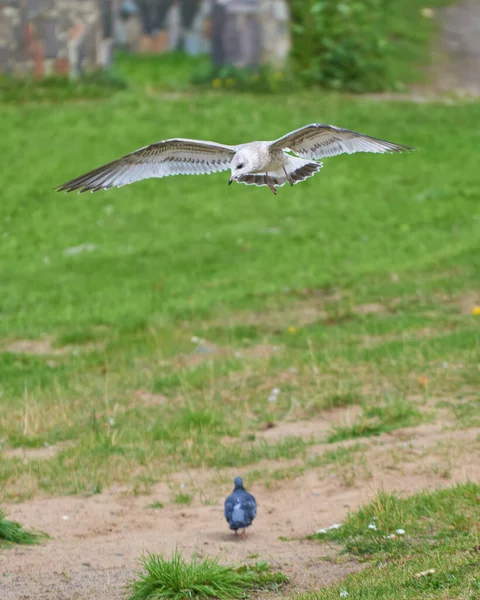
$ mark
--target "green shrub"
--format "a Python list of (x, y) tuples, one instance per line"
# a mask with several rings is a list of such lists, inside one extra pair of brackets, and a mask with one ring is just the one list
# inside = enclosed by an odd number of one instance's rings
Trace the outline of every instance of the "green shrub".
[(386, 66), (384, 56), (388, 43), (383, 31), (381, 22), (385, 15), (385, 0), (291, 0), (293, 45), (292, 58), (295, 71), (304, 83), (321, 85), (322, 87), (356, 92), (377, 91), (386, 88)]

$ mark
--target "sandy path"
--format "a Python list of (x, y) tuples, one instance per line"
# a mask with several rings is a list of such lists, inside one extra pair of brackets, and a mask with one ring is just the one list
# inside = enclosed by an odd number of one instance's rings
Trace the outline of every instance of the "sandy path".
[[(266, 560), (289, 575), (291, 582), (285, 592), (302, 591), (328, 584), (359, 568), (354, 561), (335, 563), (323, 560), (335, 552), (332, 548), (300, 539), (283, 541), (279, 538), (302, 538), (318, 529), (343, 520), (348, 511), (367, 501), (381, 488), (408, 493), (463, 481), (480, 479), (480, 454), (479, 429), (445, 431), (440, 425), (430, 424), (368, 440), (369, 446), (364, 455), (364, 465), (351, 483), (327, 467), (317, 468), (293, 480), (280, 482), (275, 489), (266, 489), (259, 482), (249, 487), (259, 502), (259, 516), (245, 538), (233, 538), (223, 520), (222, 503), (231, 486), (210, 482), (219, 473), (194, 471), (177, 475), (178, 480), (194, 481), (197, 486), (205, 486), (216, 505), (203, 505), (197, 497), (189, 507), (167, 504), (164, 509), (153, 510), (145, 507), (155, 499), (168, 499), (171, 494), (166, 483), (157, 484), (149, 496), (129, 497), (120, 490), (111, 490), (95, 496), (38, 499), (9, 507), (10, 516), (29, 526), (48, 532), (53, 538), (41, 546), (11, 548), (0, 551), (0, 599), (5, 600), (88, 600), (116, 600), (124, 597), (122, 587), (133, 575), (143, 550), (170, 555), (177, 545), (186, 557), (195, 551), (210, 556), (220, 554), (225, 562), (234, 563), (256, 560)], [(326, 446), (312, 447), (312, 454), (322, 453)]]

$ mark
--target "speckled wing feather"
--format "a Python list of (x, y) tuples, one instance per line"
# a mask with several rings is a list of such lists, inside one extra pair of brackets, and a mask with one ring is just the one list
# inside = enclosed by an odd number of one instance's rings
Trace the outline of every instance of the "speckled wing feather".
[(246, 497), (242, 504), (242, 508), (243, 507), (249, 520), (252, 521), (256, 517), (257, 511), (257, 506), (256, 502), (255, 497), (247, 492)]
[(233, 510), (236, 502), (232, 493), (232, 495), (228, 496), (224, 503), (224, 515), (226, 520), (230, 523), (232, 518)]
[(302, 158), (317, 159), (333, 156), (344, 153), (352, 154), (358, 152), (384, 153), (403, 152), (414, 149), (407, 146), (397, 144), (331, 125), (314, 123), (289, 133), (271, 143), (271, 148), (290, 150)]
[(206, 174), (229, 169), (231, 160), (235, 153), (235, 147), (208, 141), (203, 141), (177, 138), (158, 142), (145, 147), (69, 181), (55, 188), (58, 191), (66, 191), (93, 192), (114, 187), (118, 187), (149, 178), (158, 178), (171, 175), (188, 174)]
[[(299, 168), (289, 171), (289, 175), (291, 180), (294, 185), (305, 180), (313, 175), (321, 169), (323, 163), (319, 162), (313, 163), (314, 162), (300, 166)], [(265, 174), (246, 174), (237, 178), (237, 183), (243, 183), (247, 185), (264, 186), (268, 186)], [(287, 181), (284, 171), (278, 170), (276, 171), (269, 171), (268, 176), (270, 181), (275, 187), (283, 187)]]

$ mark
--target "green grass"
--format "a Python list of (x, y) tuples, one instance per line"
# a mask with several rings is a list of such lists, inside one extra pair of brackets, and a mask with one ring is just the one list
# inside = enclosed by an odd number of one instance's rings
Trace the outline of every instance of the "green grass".
[(127, 84), (123, 77), (118, 74), (114, 70), (110, 72), (99, 72), (87, 73), (75, 82), (64, 76), (48, 76), (41, 79), (30, 77), (21, 78), (4, 75), (0, 75), (0, 103), (21, 103), (25, 102), (50, 103), (59, 103), (69, 100), (89, 100), (93, 101), (113, 96), (118, 91), (126, 88)]
[(376, 436), (403, 427), (409, 427), (417, 425), (428, 418), (427, 414), (422, 414), (415, 405), (414, 405), (406, 398), (397, 397), (391, 398), (387, 396), (386, 400), (384, 405), (363, 406), (361, 415), (356, 419), (352, 425), (340, 425), (334, 426), (327, 440), (331, 443), (362, 437)]
[(301, 600), (324, 600), (337, 597), (345, 591), (351, 599), (390, 599), (421, 600), (450, 599), (474, 600), (480, 592), (480, 571), (478, 557), (480, 510), (479, 498), (480, 486), (475, 483), (467, 483), (446, 489), (420, 493), (408, 498), (402, 498), (381, 492), (374, 501), (349, 516), (340, 528), (316, 534), (311, 538), (342, 544), (343, 551), (361, 559), (368, 558), (371, 566), (359, 573), (348, 577), (336, 586), (303, 596)]
[(155, 55), (139, 55), (123, 52), (117, 52), (115, 59), (116, 68), (119, 73), (131, 85), (147, 86), (151, 89), (164, 89), (174, 91), (184, 91), (189, 88), (192, 80), (199, 70), (203, 70), (210, 65), (209, 56), (191, 57), (179, 52), (168, 53), (161, 56)]
[(176, 494), (174, 498), (174, 503), (176, 504), (180, 504), (187, 505), (191, 503), (193, 499), (193, 495), (186, 493), (179, 492), (181, 493)]
[(17, 522), (6, 519), (6, 514), (4, 510), (0, 508), (0, 546), (7, 544), (15, 544), (34, 545), (39, 543), (41, 539), (47, 537), (46, 534), (33, 532), (26, 529), (20, 524)]
[(158, 510), (156, 509), (162, 509), (164, 506), (164, 504), (159, 501), (155, 501), (147, 505), (147, 508)]
[[(69, 442), (44, 461), (5, 455), (0, 462), (0, 499), (20, 499), (36, 494), (97, 493), (115, 483), (128, 485), (133, 493), (145, 493), (159, 480), (181, 468), (257, 467), (262, 460), (272, 461), (280, 479), (297, 463), (309, 464), (308, 451), (313, 444), (329, 442), (327, 434), (306, 440), (295, 434), (267, 440), (264, 431), (292, 420), (322, 419), (327, 411), (363, 406), (362, 418), (345, 429), (332, 429), (330, 442), (415, 425), (425, 419), (422, 403), (446, 401), (452, 427), (473, 425), (475, 406), (462, 403), (478, 385), (479, 318), (470, 313), (478, 298), (480, 222), (476, 149), (479, 138), (470, 125), (480, 119), (480, 104), (432, 105), (374, 102), (311, 91), (283, 97), (229, 96), (213, 93), (159, 97), (143, 87), (153, 65), (140, 66), (135, 80), (133, 58), (121, 58), (131, 88), (94, 103), (0, 105), (0, 147), (9, 165), (2, 173), (2, 202), (0, 206), (0, 392), (4, 409), (0, 414), (3, 448), (35, 448)], [(226, 185), (228, 174), (151, 180), (96, 195), (54, 194), (52, 186), (156, 139), (180, 136), (236, 142), (263, 136), (268, 139), (312, 121), (330, 122), (417, 147), (416, 153), (396, 156), (354, 155), (327, 160), (319, 176), (291, 189), (282, 188), (275, 198), (268, 190)], [(454, 155), (438, 133), (438, 125), (457, 133)]]
[(217, 558), (201, 558), (195, 555), (190, 562), (185, 561), (180, 552), (176, 551), (169, 560), (157, 555), (147, 554), (141, 558), (142, 570), (134, 581), (129, 586), (128, 600), (181, 600), (185, 598), (201, 599), (214, 598), (220, 600), (250, 597), (250, 594), (260, 590), (277, 590), (279, 586), (287, 581), (287, 577), (281, 573), (272, 572), (269, 566), (265, 562), (238, 568), (220, 565)]

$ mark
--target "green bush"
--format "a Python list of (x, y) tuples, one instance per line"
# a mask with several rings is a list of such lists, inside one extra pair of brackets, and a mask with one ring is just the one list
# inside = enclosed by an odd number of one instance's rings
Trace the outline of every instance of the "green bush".
[(385, 18), (385, 0), (291, 0), (293, 46), (292, 57), (295, 70), (299, 77), (307, 84), (317, 84), (323, 87), (354, 92), (377, 91), (386, 88), (386, 66), (384, 57), (388, 44), (381, 21)]

